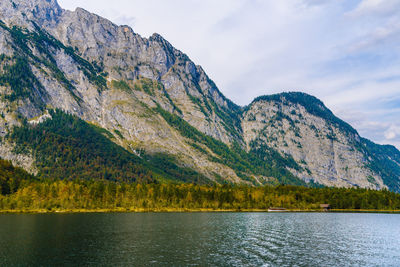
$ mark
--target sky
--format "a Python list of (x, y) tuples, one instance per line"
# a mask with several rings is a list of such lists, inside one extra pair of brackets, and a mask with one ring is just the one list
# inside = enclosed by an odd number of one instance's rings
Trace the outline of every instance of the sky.
[(302, 91), (318, 97), (339, 117), (348, 122), (359, 131), (361, 135), (381, 144), (391, 144), (400, 149), (400, 0), (214, 0), (58, 0), (63, 8), (73, 10), (78, 6), (102, 16), (116, 23), (131, 26), (136, 33), (148, 38), (155, 32), (159, 33), (174, 46), (188, 55), (196, 64), (201, 65), (223, 94), (241, 106), (249, 104), (257, 96), (288, 91)]

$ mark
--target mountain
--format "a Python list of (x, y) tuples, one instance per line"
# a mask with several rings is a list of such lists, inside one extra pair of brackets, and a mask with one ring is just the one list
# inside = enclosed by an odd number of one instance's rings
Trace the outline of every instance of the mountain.
[(274, 95), (258, 97), (244, 110), (242, 125), (244, 133), (244, 139), (249, 149), (261, 149), (265, 146), (271, 147), (283, 155), (290, 155), (300, 165), (301, 169), (291, 171), (298, 177), (306, 181), (313, 180), (319, 183), (330, 186), (357, 186), (369, 188), (383, 188), (387, 186), (398, 191), (400, 178), (399, 151), (391, 146), (380, 146), (360, 137), (356, 130), (346, 123), (335, 116), (321, 101), (314, 97), (303, 93), (284, 93)]
[(302, 93), (285, 93), (257, 98), (247, 107), (238, 106), (224, 96), (200, 66), (195, 65), (188, 56), (176, 49), (158, 33), (147, 39), (137, 34), (128, 26), (118, 26), (103, 18), (79, 8), (74, 11), (63, 10), (55, 0), (2, 0), (0, 4), (0, 133), (2, 138), (0, 156), (40, 177), (123, 180), (149, 182), (171, 180), (201, 183), (244, 183), (256, 185), (281, 183), (314, 186), (352, 186), (400, 191), (400, 152), (392, 146), (381, 146), (360, 137), (352, 127), (339, 119), (316, 98)]

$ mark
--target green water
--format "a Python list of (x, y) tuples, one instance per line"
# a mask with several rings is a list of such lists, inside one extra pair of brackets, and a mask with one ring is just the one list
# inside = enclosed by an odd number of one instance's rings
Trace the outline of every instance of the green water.
[(400, 214), (356, 214), (334, 213), (144, 213), (132, 213), (122, 214), (105, 214), (0, 215), (0, 266), (168, 266), (400, 266)]

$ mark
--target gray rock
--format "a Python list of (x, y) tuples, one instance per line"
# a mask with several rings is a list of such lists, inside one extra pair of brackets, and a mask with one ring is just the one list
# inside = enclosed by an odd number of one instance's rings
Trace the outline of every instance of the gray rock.
[[(176, 49), (158, 33), (148, 38), (143, 38), (126, 25), (118, 26), (108, 20), (80, 8), (73, 11), (63, 10), (55, 0), (1, 0), (0, 5), (0, 18), (8, 27), (19, 26), (25, 31), (38, 32), (38, 27), (55, 39), (46, 44), (45, 50), (32, 40), (28, 40), (27, 44), (32, 53), (26, 55), (33, 73), (44, 91), (37, 85), (31, 87), (42, 103), (26, 99), (11, 102), (1, 99), (0, 105), (5, 119), (0, 119), (0, 135), (4, 137), (13, 125), (19, 125), (18, 115), (22, 114), (33, 123), (39, 123), (48, 118), (43, 108), (58, 108), (109, 130), (117, 130), (122, 133), (123, 139), (116, 135), (116, 142), (135, 153), (144, 149), (149, 153), (163, 152), (175, 155), (183, 166), (191, 167), (214, 179), (218, 176), (233, 182), (243, 182), (230, 167), (211, 161), (209, 156), (193, 148), (191, 141), (172, 127), (153, 109), (158, 106), (178, 116), (203, 133), (229, 145), (236, 142), (249, 151), (251, 142), (257, 139), (278, 151), (283, 156), (290, 155), (302, 167), (302, 171), (289, 169), (295, 175), (306, 181), (312, 181), (331, 186), (356, 186), (379, 189), (386, 187), (381, 176), (368, 168), (369, 156), (356, 148), (363, 142), (358, 134), (350, 134), (321, 117), (311, 114), (303, 105), (278, 101), (256, 101), (244, 110), (223, 96), (201, 67), (194, 64), (187, 55)], [(12, 151), (12, 144), (2, 143), (0, 147), (0, 156), (34, 172), (34, 159), (28, 155), (15, 155)], [(0, 27), (0, 53), (9, 56), (25, 53), (16, 45), (16, 41), (4, 27)], [(271, 177), (249, 174), (258, 183), (273, 181)], [(1, 95), (11, 94), (10, 88), (3, 86), (0, 90)], [(98, 83), (100, 74), (107, 80), (107, 86), (102, 86)], [(276, 120), (277, 114), (285, 114), (285, 118)], [(123, 85), (117, 86), (123, 80)]]

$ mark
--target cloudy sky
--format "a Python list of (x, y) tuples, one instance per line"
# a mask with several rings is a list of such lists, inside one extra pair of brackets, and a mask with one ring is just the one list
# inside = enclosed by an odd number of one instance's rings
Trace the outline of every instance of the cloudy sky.
[(147, 37), (156, 32), (161, 34), (177, 48), (186, 53), (197, 64), (201, 65), (225, 95), (238, 104), (243, 105), (249, 104), (256, 96), (286, 91), (303, 91), (318, 97), (341, 118), (351, 123), (362, 135), (382, 144), (392, 144), (400, 148), (400, 0), (214, 0), (59, 0), (60, 5), (64, 8), (73, 10), (79, 6), (109, 19), (118, 24), (126, 24), (131, 26), (135, 32)]

